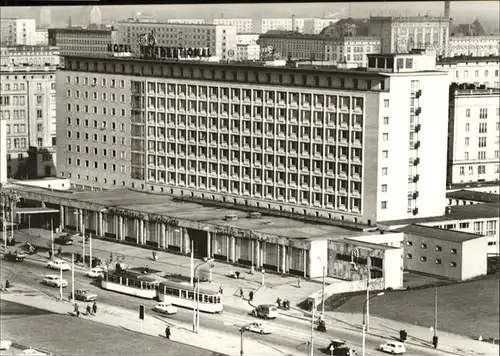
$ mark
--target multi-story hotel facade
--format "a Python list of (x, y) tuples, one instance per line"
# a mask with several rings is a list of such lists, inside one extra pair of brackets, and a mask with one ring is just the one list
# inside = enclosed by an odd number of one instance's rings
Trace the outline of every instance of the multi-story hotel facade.
[(404, 17), (390, 17), (370, 17), (369, 36), (381, 37), (381, 53), (404, 53), (414, 49), (432, 49), (436, 51), (438, 55), (444, 56), (448, 56), (450, 29), (450, 18), (446, 17), (414, 16)]
[[(448, 82), (445, 74), (432, 70), (436, 63), (421, 54), (409, 54), (396, 60), (394, 56), (373, 58), (372, 70), (362, 71), (283, 68), (229, 64), (152, 61), (129, 58), (67, 56), (65, 69), (58, 72), (57, 86), (66, 96), (58, 102), (58, 167), (63, 177), (70, 178), (73, 184), (104, 189), (122, 186), (154, 192), (197, 197), (315, 216), (372, 224), (376, 221), (415, 216), (434, 216), (444, 212), (446, 173), (446, 143), (440, 144), (447, 131)], [(409, 68), (396, 73), (394, 66), (401, 58)]]
[(19, 45), (17, 46), (4, 46), (0, 47), (0, 62), (1, 66), (17, 66), (28, 65), (43, 66), (47, 64), (51, 66), (60, 66), (60, 55), (59, 48), (46, 46), (23, 46)]
[(497, 34), (490, 36), (452, 36), (449, 40), (449, 56), (462, 56), (460, 55), (477, 57), (496, 56), (500, 56), (500, 40)]
[(22, 66), (14, 67), (2, 67), (0, 74), (1, 78), (0, 105), (0, 119), (5, 121), (6, 141), (6, 151), (2, 151), (2, 160), (7, 160), (7, 170), (9, 176), (23, 175), (22, 170), (27, 167), (25, 157), (28, 157), (28, 150), (31, 146), (40, 148), (56, 145), (56, 101), (55, 97), (56, 91), (55, 84), (57, 66)]
[(116, 31), (112, 29), (82, 28), (72, 27), (70, 28), (54, 28), (48, 29), (48, 37), (49, 45), (59, 47), (61, 55), (101, 55), (103, 56), (108, 54), (108, 44), (116, 44)]
[(2, 45), (36, 45), (37, 36), (36, 35), (36, 21), (32, 19), (2, 18), (0, 26), (0, 41)]
[(498, 182), (500, 174), (499, 168), (500, 104), (500, 89), (480, 89), (473, 86), (469, 88), (463, 86), (453, 85), (450, 96), (450, 102), (448, 164), (448, 184), (453, 184), (471, 182)]
[(483, 85), (487, 88), (500, 88), (500, 76), (499, 72), (500, 64), (500, 56), (477, 57), (471, 56), (458, 56), (454, 57), (442, 58), (437, 61), (436, 70), (444, 71), (448, 73), (449, 83), (460, 83), (473, 84), (477, 86)]
[(228, 26), (208, 24), (191, 24), (156, 22), (145, 22), (127, 21), (117, 23), (118, 39), (118, 44), (130, 45), (133, 53), (139, 53), (140, 44), (138, 40), (140, 36), (154, 31), (157, 46), (193, 48), (208, 48), (212, 56), (225, 60), (232, 59), (236, 55), (237, 35), (236, 26)]

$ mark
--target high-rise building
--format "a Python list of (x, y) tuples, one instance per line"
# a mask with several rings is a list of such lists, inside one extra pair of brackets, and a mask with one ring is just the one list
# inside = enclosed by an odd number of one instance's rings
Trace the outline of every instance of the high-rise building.
[(474, 85), (460, 84), (455, 84), (451, 86), (450, 95), (449, 126), (448, 147), (448, 184), (487, 182), (498, 181), (500, 175), (499, 167), (500, 103), (500, 89), (479, 88)]
[(171, 47), (196, 48), (208, 48), (213, 56), (226, 60), (230, 59), (235, 56), (237, 40), (236, 27), (208, 24), (188, 24), (157, 22), (145, 22), (126, 21), (117, 23), (117, 36), (119, 44), (131, 45), (133, 52), (138, 52), (140, 47), (139, 36), (149, 33), (154, 32), (158, 46)]
[(59, 47), (61, 55), (108, 55), (108, 44), (117, 44), (117, 32), (112, 29), (97, 29), (72, 27), (70, 28), (52, 28), (48, 30), (48, 37), (49, 45)]
[(42, 28), (46, 28), (51, 26), (52, 24), (51, 13), (51, 9), (46, 7), (40, 8), (39, 21), (38, 27)]
[(258, 65), (155, 60), (145, 61), (134, 58), (67, 56), (65, 60), (65, 68), (58, 72), (57, 84), (64, 96), (57, 103), (58, 168), (62, 176), (70, 178), (73, 184), (104, 189), (124, 186), (149, 191), (196, 197), (301, 214), (372, 224), (376, 221), (441, 215), (445, 209), (447, 129), (448, 105), (448, 82), (446, 73), (435, 71), (435, 53), (415, 53), (393, 55), (369, 55), (368, 70), (274, 67)]
[(253, 19), (249, 18), (231, 18), (227, 19), (221, 18), (218, 19), (217, 18), (213, 19), (213, 25), (235, 26), (237, 31), (237, 33), (252, 33), (253, 31)]
[(36, 21), (33, 19), (26, 19), (2, 18), (0, 26), (0, 36), (2, 45), (36, 45)]
[(93, 6), (90, 8), (89, 15), (89, 25), (95, 25), (100, 26), (102, 23), (102, 15), (101, 11), (98, 6)]
[(27, 165), (28, 149), (33, 146), (39, 148), (56, 145), (56, 109), (55, 88), (56, 66), (49, 66), (23, 65), (17, 66), (1, 67), (0, 78), (1, 87), (0, 96), (1, 120), (5, 121), (7, 134), (6, 145), (6, 151), (2, 151), (2, 160), (6, 160), (9, 177), (26, 177), (28, 169)]
[(448, 56), (448, 47), (450, 32), (450, 18), (446, 17), (414, 16), (404, 16), (394, 17), (391, 16), (387, 17), (370, 17), (369, 36), (376, 36), (381, 38), (381, 49), (382, 53), (404, 53), (414, 49), (432, 49), (436, 51), (438, 55), (444, 56)]

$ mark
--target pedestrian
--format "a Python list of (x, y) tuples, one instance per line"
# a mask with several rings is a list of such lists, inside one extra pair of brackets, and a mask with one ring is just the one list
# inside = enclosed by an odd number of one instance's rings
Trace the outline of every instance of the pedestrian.
[(278, 309), (279, 308), (281, 308), (281, 299), (278, 297), (276, 301)]
[(62, 248), (60, 247), (58, 247), (58, 256), (60, 257), (62, 254)]
[(7, 279), (5, 283), (5, 289), (11, 288), (10, 287), (10, 283), (8, 279)]
[(75, 313), (78, 318), (80, 314), (78, 305), (76, 302), (74, 305), (74, 313)]
[(93, 315), (94, 314), (98, 313), (97, 312), (97, 306), (96, 302), (94, 302), (92, 308)]
[(302, 278), (298, 277), (298, 288), (301, 288), (301, 279)]
[(48, 251), (49, 257), (49, 259), (52, 259), (52, 250), (50, 250)]
[(170, 339), (171, 333), (170, 326), (167, 326), (165, 330), (165, 335), (167, 339)]
[(87, 314), (88, 315), (92, 315), (92, 311), (91, 310), (90, 304), (87, 304), (86, 310)]
[(221, 285), (219, 288), (219, 292), (222, 296), (223, 292), (223, 288)]
[(255, 292), (251, 291), (249, 293), (249, 301), (252, 302), (253, 301), (254, 293)]
[(433, 336), (432, 343), (435, 349), (437, 348), (438, 344), (438, 336)]
[(242, 298), (244, 298), (244, 293), (243, 288), (240, 288), (240, 298), (244, 299)]

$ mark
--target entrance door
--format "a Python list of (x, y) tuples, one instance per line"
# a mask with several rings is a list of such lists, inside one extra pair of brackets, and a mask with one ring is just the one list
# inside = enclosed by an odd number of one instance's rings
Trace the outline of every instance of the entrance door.
[(207, 234), (206, 232), (187, 228), (187, 232), (189, 236), (190, 240), (190, 244), (192, 240), (194, 243), (194, 256), (197, 258), (201, 258), (208, 257)]

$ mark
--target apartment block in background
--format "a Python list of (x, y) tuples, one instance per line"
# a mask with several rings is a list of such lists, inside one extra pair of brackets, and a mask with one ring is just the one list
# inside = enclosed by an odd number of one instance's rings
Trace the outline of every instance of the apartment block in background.
[(500, 78), (499, 74), (500, 62), (500, 56), (477, 57), (467, 56), (458, 56), (438, 59), (436, 69), (448, 73), (449, 83), (456, 83), (473, 84), (477, 86), (483, 85), (487, 88), (500, 88)]
[(0, 62), (1, 66), (19, 66), (26, 65), (43, 66), (47, 65), (52, 66), (59, 66), (60, 62), (59, 47), (39, 46), (23, 46), (19, 45), (17, 46), (4, 46), (0, 47)]
[(36, 21), (33, 19), (24, 19), (6, 18), (2, 18), (0, 26), (0, 43), (3, 45), (36, 45), (37, 38), (36, 33)]
[(213, 24), (216, 25), (231, 26), (235, 26), (236, 28), (237, 33), (252, 33), (253, 31), (253, 19), (249, 18), (239, 18), (225, 19), (221, 18), (217, 19), (213, 19)]
[(289, 31), (270, 31), (259, 36), (258, 44), (263, 51), (270, 46), (272, 48), (277, 58), (286, 59), (290, 58), (295, 59), (325, 60), (325, 51), (327, 38), (323, 36), (319, 35), (303, 34), (299, 32)]
[(70, 27), (72, 28), (54, 28), (48, 29), (48, 37), (49, 45), (59, 47), (61, 55), (108, 55), (108, 45), (117, 43), (116, 37), (117, 35), (115, 29), (107, 29)]
[(355, 36), (343, 36), (336, 38), (332, 38), (325, 41), (325, 60), (332, 61), (335, 63), (343, 62), (350, 66), (359, 67), (367, 67), (367, 55), (381, 53), (380, 49), (381, 41), (379, 37)]
[(500, 56), (500, 40), (498, 35), (492, 35), (490, 36), (452, 36), (449, 40), (449, 56), (472, 56), (477, 57)]

